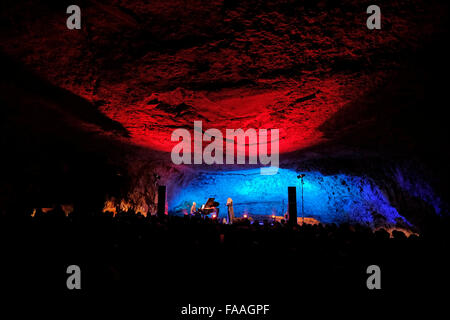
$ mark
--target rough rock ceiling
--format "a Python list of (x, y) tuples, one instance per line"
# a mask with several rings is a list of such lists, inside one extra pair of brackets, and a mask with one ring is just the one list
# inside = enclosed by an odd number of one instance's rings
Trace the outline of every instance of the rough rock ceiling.
[(170, 135), (174, 128), (193, 128), (193, 120), (203, 120), (203, 128), (268, 128), (280, 128), (280, 150), (284, 152), (296, 150), (316, 144), (324, 139), (319, 127), (337, 111), (383, 84), (401, 65), (409, 53), (420, 47), (425, 39), (434, 33), (443, 14), (441, 4), (417, 1), (413, 7), (409, 1), (377, 1), (382, 10), (382, 31), (371, 31), (365, 27), (367, 3), (356, 1), (264, 1), (180, 1), (91, 1), (80, 1), (82, 13), (82, 31), (67, 30), (65, 22), (67, 4), (58, 2), (30, 1), (20, 6), (13, 1), (6, 1), (1, 14), (2, 27), (0, 48), (8, 55), (15, 57), (40, 76), (88, 101), (111, 119), (120, 122), (128, 131), (132, 142), (163, 151), (171, 150)]

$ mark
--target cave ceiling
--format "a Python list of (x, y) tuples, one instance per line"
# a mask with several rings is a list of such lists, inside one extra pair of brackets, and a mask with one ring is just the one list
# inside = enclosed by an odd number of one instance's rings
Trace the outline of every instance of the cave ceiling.
[(411, 6), (408, 1), (380, 1), (383, 9), (383, 28), (378, 32), (366, 28), (366, 6), (357, 1), (265, 1), (187, 1), (82, 1), (82, 30), (66, 29), (66, 4), (58, 2), (27, 1), (28, 10), (7, 0), (0, 16), (3, 24), (0, 47), (3, 53), (20, 62), (39, 77), (85, 100), (105, 116), (121, 125), (126, 133), (116, 134), (133, 144), (160, 151), (171, 151), (170, 135), (175, 128), (193, 128), (193, 120), (202, 120), (204, 129), (217, 128), (223, 131), (227, 128), (280, 128), (280, 152), (285, 153), (307, 148), (333, 138), (324, 133), (324, 124), (348, 106), (386, 85), (395, 73), (401, 70), (410, 53), (419, 50), (439, 29), (441, 4)]

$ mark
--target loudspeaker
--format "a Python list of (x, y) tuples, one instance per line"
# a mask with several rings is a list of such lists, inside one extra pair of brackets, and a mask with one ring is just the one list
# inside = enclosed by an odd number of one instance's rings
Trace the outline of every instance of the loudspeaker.
[(296, 187), (288, 187), (288, 215), (289, 213), (288, 222), (289, 224), (293, 225), (297, 224), (297, 212), (296, 193)]
[(166, 186), (158, 186), (158, 198), (157, 211), (157, 215), (161, 217), (164, 216), (165, 212), (166, 200)]

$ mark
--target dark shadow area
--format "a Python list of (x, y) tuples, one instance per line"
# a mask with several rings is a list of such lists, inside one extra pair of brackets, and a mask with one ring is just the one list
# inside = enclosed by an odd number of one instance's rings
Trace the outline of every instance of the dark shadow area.
[[(5, 214), (14, 210), (16, 214), (29, 214), (32, 207), (50, 207), (56, 204), (75, 203), (84, 208), (98, 209), (102, 207), (106, 194), (114, 194), (125, 181), (117, 174), (121, 171), (111, 160), (111, 150), (120, 150), (121, 146), (114, 138), (115, 134), (126, 135), (126, 130), (119, 124), (111, 120), (86, 101), (65, 90), (54, 86), (30, 73), (19, 64), (2, 54), (0, 60), (2, 71), (0, 79), (0, 146), (2, 150), (0, 213)], [(109, 136), (107, 132), (116, 132)]]
[[(47, 102), (49, 108), (55, 108), (58, 112), (66, 114), (84, 122), (96, 125), (106, 131), (111, 131), (121, 136), (128, 137), (129, 133), (120, 123), (109, 118), (102, 113), (93, 105), (86, 100), (65, 89), (53, 85), (44, 79), (39, 77), (25, 67), (19, 62), (1, 52), (0, 53), (0, 67), (2, 71), (0, 81), (2, 92), (2, 99), (8, 99), (10, 104), (18, 103), (20, 99), (13, 95), (14, 91), (20, 94), (32, 97), (37, 97), (42, 101), (36, 101), (36, 103), (43, 102)], [(15, 90), (9, 92), (6, 90)], [(25, 109), (20, 111), (26, 112)]]
[(447, 147), (450, 134), (450, 127), (448, 123), (448, 111), (446, 105), (448, 98), (448, 76), (450, 69), (445, 42), (441, 40), (448, 38), (448, 30), (443, 30), (434, 37), (427, 40), (421, 49), (410, 56), (400, 70), (394, 73), (391, 79), (377, 89), (366, 94), (339, 111), (322, 125), (321, 129), (329, 140), (323, 147), (332, 146), (339, 146), (342, 150), (349, 149), (362, 154), (368, 152), (395, 160), (413, 159), (422, 165), (428, 173), (434, 187), (442, 197), (448, 199), (450, 195), (450, 189), (448, 181), (450, 174), (448, 163), (450, 162), (450, 152)]

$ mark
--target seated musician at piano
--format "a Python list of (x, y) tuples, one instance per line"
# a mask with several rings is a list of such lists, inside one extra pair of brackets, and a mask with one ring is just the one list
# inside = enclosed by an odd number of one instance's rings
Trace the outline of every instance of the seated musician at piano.
[(196, 202), (193, 202), (192, 206), (190, 210), (190, 214), (192, 215), (195, 215), (197, 212), (196, 206)]

